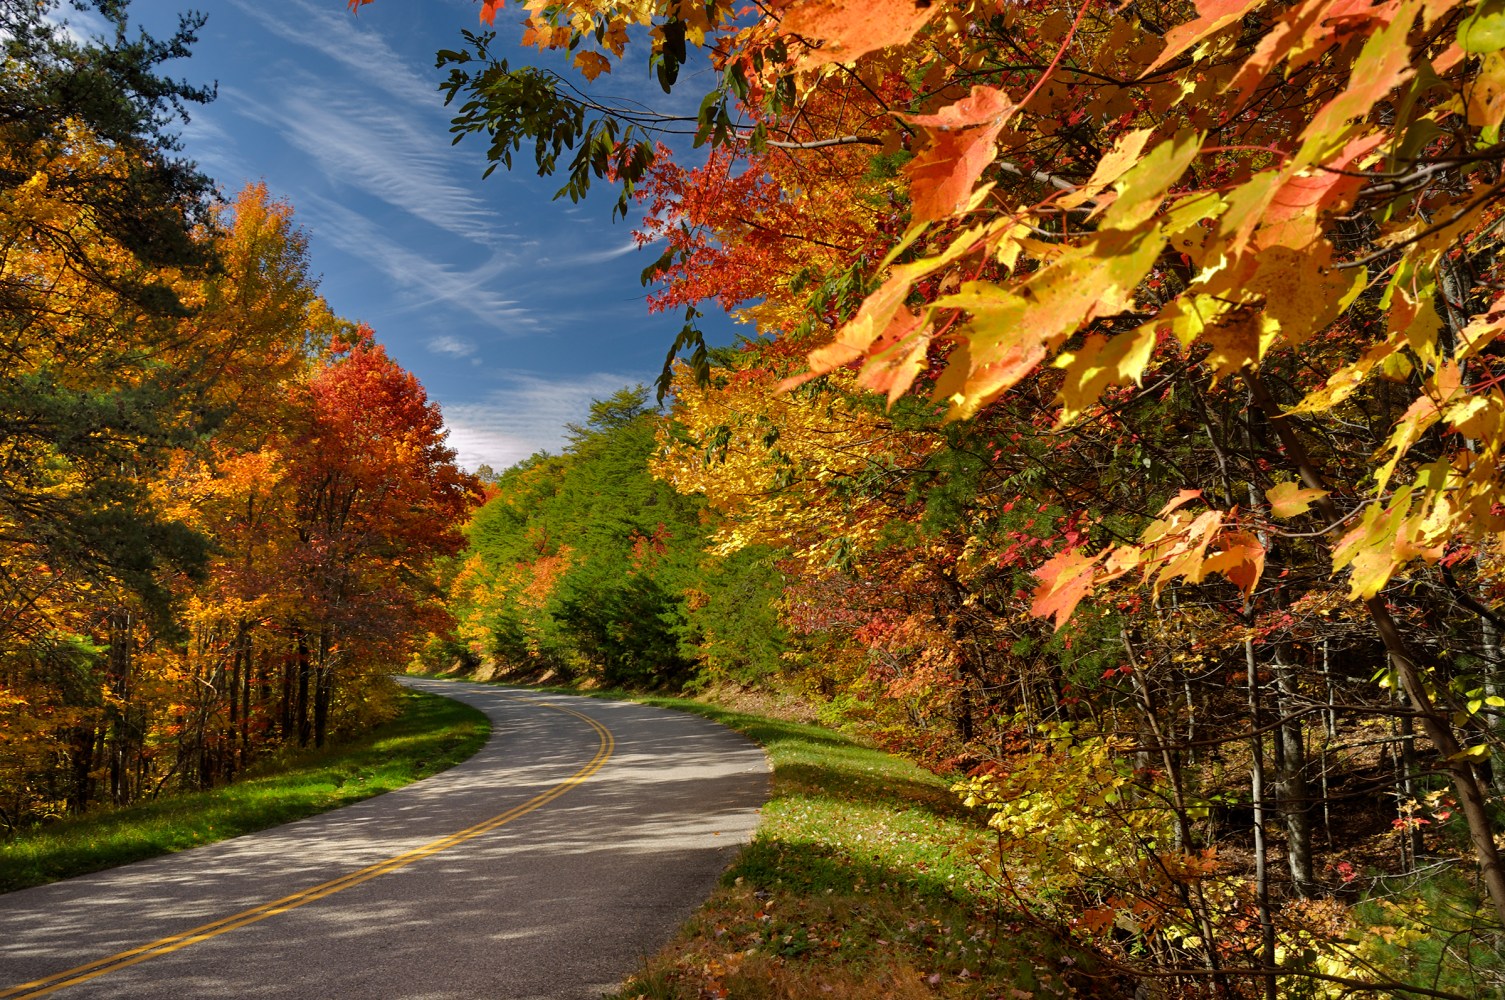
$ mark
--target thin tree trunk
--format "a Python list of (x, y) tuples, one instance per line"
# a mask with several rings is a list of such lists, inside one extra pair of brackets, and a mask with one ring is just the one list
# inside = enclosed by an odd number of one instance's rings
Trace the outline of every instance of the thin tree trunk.
[(1260, 690), (1257, 665), (1252, 639), (1245, 639), (1247, 700), (1251, 730), (1251, 789), (1255, 859), (1256, 896), (1261, 928), (1261, 966), (1265, 973), (1264, 992), (1266, 1000), (1277, 1000), (1276, 943), (1271, 905), (1268, 872), (1268, 854), (1265, 833), (1265, 771)]
[[(1505, 690), (1501, 682), (1499, 630), (1488, 616), (1480, 615), (1481, 656), (1485, 662), (1485, 694), (1499, 698)], [(1492, 785), (1497, 795), (1505, 794), (1505, 767), (1495, 766), (1492, 770)], [(1498, 711), (1486, 709), (1488, 724), (1491, 730), (1498, 731), (1500, 715)]]
[(333, 686), (333, 667), (329, 632), (327, 628), (321, 628), (319, 639), (317, 663), (314, 714), (314, 732), (315, 746), (323, 748), (327, 736), (328, 718)]
[(296, 645), (290, 653), (285, 646), (279, 656), (282, 664), (281, 689), (279, 708), (279, 717), (280, 739), (285, 744), (295, 739), (296, 683)]
[(252, 708), (252, 680), (255, 646), (247, 627), (243, 622), (241, 636), (245, 666), (242, 678), (242, 689), (240, 693), (242, 704), (240, 716), (239, 745), (238, 751), (240, 768), (244, 768), (250, 764), (250, 719)]
[(297, 685), (296, 698), (296, 722), (298, 743), (300, 747), (308, 746), (311, 736), (310, 705), (309, 701), (311, 672), (310, 653), (305, 636), (300, 629), (296, 635)]
[(1415, 746), (1415, 728), (1413, 719), (1403, 709), (1399, 720), (1399, 755), (1398, 796), (1401, 815), (1405, 820), (1403, 835), (1412, 870), (1418, 865), (1424, 845), (1419, 825), (1414, 822), (1417, 797), (1415, 778), (1419, 768)]

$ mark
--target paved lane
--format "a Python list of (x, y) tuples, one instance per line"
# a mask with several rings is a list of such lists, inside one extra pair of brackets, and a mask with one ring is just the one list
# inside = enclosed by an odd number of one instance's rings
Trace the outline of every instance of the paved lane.
[(337, 811), (203, 848), (0, 897), (0, 998), (41, 996), (147, 998), (413, 998), (417, 1000), (586, 1000), (611, 989), (709, 894), (718, 875), (749, 837), (768, 790), (767, 762), (760, 749), (731, 731), (697, 717), (635, 705), (453, 682), (406, 680), (413, 687), (458, 698), (484, 710), (492, 720), (493, 737), (474, 758), (433, 778)]

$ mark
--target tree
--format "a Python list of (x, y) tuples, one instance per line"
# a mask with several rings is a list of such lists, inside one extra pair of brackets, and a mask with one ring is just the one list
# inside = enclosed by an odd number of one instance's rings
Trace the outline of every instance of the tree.
[[(569, 444), (563, 456), (536, 456), (504, 472), (496, 483), (498, 495), (477, 513), (469, 529), (471, 553), (452, 586), (463, 635), (478, 656), (493, 658), (503, 669), (586, 674), (610, 683), (652, 686), (683, 684), (690, 677), (701, 615), (709, 599), (693, 586), (701, 579), (705, 532), (697, 504), (651, 476), (646, 463), (655, 446), (656, 416), (647, 407), (647, 391), (639, 385), (592, 404), (588, 423), (569, 427)], [(768, 593), (752, 596), (767, 609)]]
[(186, 55), (199, 22), (186, 17), (172, 39), (127, 38), (125, 4), (99, 3), (97, 8), (116, 29), (114, 42), (78, 43), (46, 16), (57, 5), (8, 0), (0, 6), (4, 69), (0, 98), (0, 436), (0, 528), (10, 554), (28, 553), (33, 568), (6, 574), (15, 606), (35, 600), (26, 579), (47, 580), (75, 570), (99, 582), (116, 579), (161, 611), (166, 595), (159, 572), (202, 565), (203, 549), (190, 534), (158, 514), (127, 470), (159, 456), (208, 427), (207, 415), (194, 409), (198, 370), (192, 356), (174, 347), (183, 289), (211, 261), (207, 243), (195, 237), (193, 224), (206, 216), (208, 181), (190, 165), (171, 159), (166, 114), (212, 94), (155, 75), (160, 62)]
[(307, 385), (294, 387), (299, 413), (286, 444), (294, 542), (283, 554), (282, 571), (289, 574), (296, 603), (283, 609), (297, 652), (295, 720), (299, 742), (324, 745), (339, 679), (358, 678), (364, 671), (388, 670), (405, 645), (444, 619), (427, 585), (431, 561), (457, 553), (463, 541), (457, 527), (479, 495), (479, 484), (454, 464), (455, 452), (446, 446), (441, 413), (412, 374), (397, 366), (363, 326), (348, 340), (335, 340), (335, 354), (318, 368)]
[(125, 3), (95, 5), (115, 31), (114, 40), (80, 43), (54, 20), (58, 3), (0, 2), (0, 427), (0, 692), (21, 748), (5, 767), (7, 822), (22, 822), (33, 808), (82, 808), (93, 794), (96, 721), (101, 712), (107, 619), (100, 607), (127, 605), (165, 627), (176, 577), (203, 569), (205, 541), (164, 510), (149, 483), (172, 451), (213, 425), (199, 404), (201, 370), (177, 335), (188, 310), (181, 298), (209, 270), (213, 251), (195, 227), (207, 220), (209, 182), (190, 165), (173, 159), (169, 115), (213, 94), (157, 75), (161, 62), (186, 55), (199, 22), (187, 17), (170, 39), (128, 38)]

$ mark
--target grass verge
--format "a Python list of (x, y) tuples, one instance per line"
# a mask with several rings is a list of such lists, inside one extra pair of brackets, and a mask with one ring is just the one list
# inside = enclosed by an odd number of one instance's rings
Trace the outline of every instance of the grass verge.
[(947, 779), (826, 728), (740, 713), (693, 700), (594, 691), (577, 693), (618, 698), (700, 714), (742, 733), (765, 747), (773, 766), (772, 794), (754, 839), (723, 877), (721, 885), (664, 950), (647, 960), (611, 1000), (806, 1000), (810, 998), (936, 998), (1006, 1000), (1094, 995), (1094, 989), (1080, 989), (1091, 958), (1071, 949), (1000, 906), (981, 868), (970, 860), (969, 848), (987, 841), (981, 821), (950, 792)]
[(225, 787), (70, 818), (23, 833), (0, 845), (0, 892), (11, 891), (210, 843), (324, 812), (406, 785), (455, 765), (474, 754), (485, 743), (491, 728), (482, 712), (449, 699), (404, 690), (401, 716), (354, 742), (266, 763), (266, 768)]

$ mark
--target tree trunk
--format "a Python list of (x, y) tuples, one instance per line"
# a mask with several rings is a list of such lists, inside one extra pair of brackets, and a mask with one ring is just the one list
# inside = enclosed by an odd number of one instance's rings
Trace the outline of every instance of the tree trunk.
[(1279, 709), (1281, 716), (1278, 732), (1282, 751), (1279, 784), (1280, 810), (1286, 834), (1288, 862), (1295, 889), (1303, 898), (1310, 898), (1317, 889), (1312, 854), (1311, 799), (1308, 781), (1304, 726), (1296, 713), (1296, 687), (1295, 670), (1283, 648), (1276, 647), (1275, 663)]
[(296, 692), (296, 723), (298, 743), (300, 747), (308, 746), (311, 736), (310, 706), (309, 702), (311, 665), (308, 645), (305, 637), (301, 630), (296, 633), (297, 688)]
[(82, 813), (86, 809), (92, 797), (93, 771), (98, 733), (93, 725), (78, 726), (74, 731), (74, 748), (71, 772), (71, 781), (67, 799), (69, 812)]

